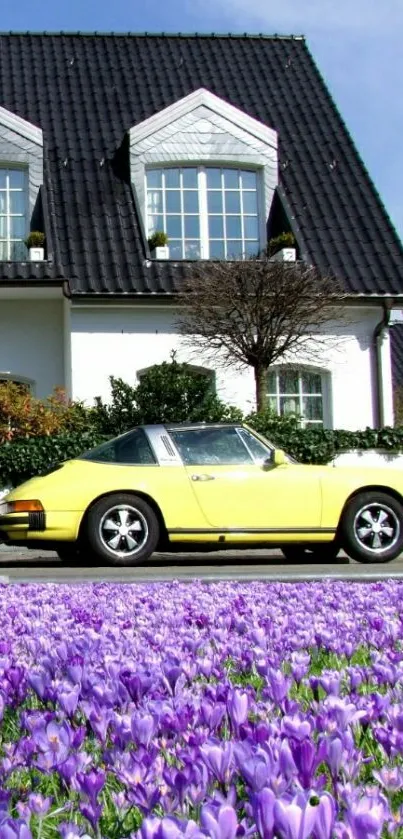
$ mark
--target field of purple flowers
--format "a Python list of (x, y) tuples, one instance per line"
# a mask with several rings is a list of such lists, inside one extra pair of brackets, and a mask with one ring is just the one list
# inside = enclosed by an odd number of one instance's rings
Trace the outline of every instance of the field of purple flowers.
[(191, 583), (132, 586), (105, 584), (68, 586), (0, 586), (0, 839), (74, 839), (78, 837), (150, 839), (233, 839), (237, 836), (285, 839), (360, 839), (403, 836), (403, 584), (389, 582), (363, 585), (342, 583), (278, 584)]

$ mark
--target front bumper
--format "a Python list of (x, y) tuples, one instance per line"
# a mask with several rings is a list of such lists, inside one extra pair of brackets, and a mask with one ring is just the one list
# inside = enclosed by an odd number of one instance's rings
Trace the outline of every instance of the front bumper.
[(0, 516), (0, 537), (2, 529), (3, 530), (9, 533), (17, 526), (26, 525), (29, 531), (42, 532), (46, 530), (46, 514), (42, 511), (32, 511), (32, 512), (20, 514), (14, 514), (12, 513)]

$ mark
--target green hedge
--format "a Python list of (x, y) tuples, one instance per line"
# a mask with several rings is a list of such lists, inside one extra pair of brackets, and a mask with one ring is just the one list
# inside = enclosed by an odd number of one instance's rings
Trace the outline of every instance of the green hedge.
[[(315, 428), (301, 429), (295, 417), (278, 418), (269, 412), (248, 415), (246, 421), (279, 447), (284, 449), (302, 463), (324, 464), (330, 461), (338, 452), (348, 449), (364, 449), (379, 448), (391, 451), (403, 451), (403, 427), (378, 430), (368, 429), (356, 432), (341, 430), (334, 431)], [(95, 446), (108, 437), (96, 430), (83, 432), (29, 439), (0, 445), (0, 487), (15, 486), (31, 477), (45, 472), (63, 461), (74, 457)]]
[(45, 472), (65, 460), (71, 459), (98, 444), (105, 438), (95, 431), (89, 431), (62, 435), (32, 438), (0, 445), (0, 487), (16, 486), (31, 477)]

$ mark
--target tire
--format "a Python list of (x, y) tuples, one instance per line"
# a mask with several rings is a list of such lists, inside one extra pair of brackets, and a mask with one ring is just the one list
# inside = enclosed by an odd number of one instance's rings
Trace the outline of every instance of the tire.
[(160, 534), (160, 527), (154, 511), (148, 503), (134, 494), (126, 493), (120, 493), (100, 499), (89, 511), (86, 526), (86, 539), (90, 549), (100, 561), (117, 566), (132, 566), (140, 563), (149, 558), (156, 548)]
[(282, 552), (286, 559), (291, 562), (309, 562), (310, 560), (317, 561), (321, 560), (330, 562), (336, 559), (340, 549), (339, 542), (328, 542), (313, 544), (292, 544), (282, 547)]
[(403, 550), (403, 505), (393, 497), (384, 492), (378, 491), (363, 492), (351, 499), (343, 514), (339, 530), (342, 547), (351, 558), (364, 563), (381, 563), (390, 561), (397, 557)]

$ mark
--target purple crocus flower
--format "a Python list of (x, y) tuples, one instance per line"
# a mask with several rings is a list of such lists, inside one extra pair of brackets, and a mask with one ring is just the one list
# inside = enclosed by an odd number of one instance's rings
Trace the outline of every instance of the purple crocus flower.
[(229, 782), (232, 775), (232, 770), (231, 765), (233, 758), (233, 747), (231, 742), (224, 742), (220, 744), (211, 744), (207, 743), (200, 748), (200, 755), (214, 776), (220, 783), (224, 784)]
[(311, 805), (309, 795), (298, 793), (292, 800), (280, 799), (275, 802), (274, 809), (274, 813), (275, 829), (280, 832), (282, 839), (308, 839), (311, 835), (315, 824), (317, 813), (317, 808)]
[(247, 693), (234, 689), (229, 694), (227, 700), (227, 709), (230, 720), (235, 731), (238, 731), (241, 724), (245, 723), (248, 717), (248, 708), (249, 702)]
[(40, 793), (31, 793), (28, 798), (28, 805), (33, 813), (41, 817), (43, 817), (48, 812), (52, 802), (52, 798), (48, 797), (44, 798)]
[(156, 717), (149, 714), (139, 715), (137, 714), (132, 716), (131, 721), (131, 732), (135, 743), (141, 744), (148, 748), (156, 730), (157, 725), (157, 721)]
[(314, 839), (332, 839), (336, 815), (336, 807), (334, 799), (329, 793), (325, 792), (319, 797), (319, 803), (316, 808), (316, 819), (313, 834)]
[(258, 833), (261, 839), (273, 839), (274, 821), (274, 806), (276, 798), (272, 790), (266, 787), (251, 797), (253, 815)]
[(206, 804), (201, 810), (201, 816), (200, 818), (202, 827), (207, 831), (207, 835), (213, 839), (235, 839), (237, 834), (238, 824), (237, 816), (234, 808), (228, 805), (222, 805), (218, 810)]
[(14, 819), (1, 812), (0, 815), (0, 835), (1, 839), (32, 839), (31, 831), (25, 821), (21, 819)]
[(379, 771), (374, 770), (372, 774), (377, 781), (381, 784), (388, 793), (394, 792), (403, 788), (403, 771), (397, 766), (390, 768), (384, 765)]
[(381, 835), (385, 822), (389, 815), (387, 801), (383, 796), (376, 796), (363, 795), (361, 798), (350, 801), (346, 813), (346, 819), (351, 829), (352, 836), (356, 839), (362, 839), (365, 835), (365, 839), (378, 839)]
[(95, 802), (99, 793), (105, 785), (106, 779), (105, 773), (101, 770), (92, 769), (87, 773), (78, 772), (76, 777), (79, 790), (88, 797), (91, 802)]

